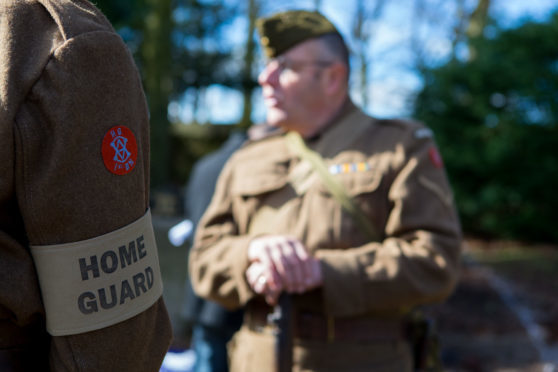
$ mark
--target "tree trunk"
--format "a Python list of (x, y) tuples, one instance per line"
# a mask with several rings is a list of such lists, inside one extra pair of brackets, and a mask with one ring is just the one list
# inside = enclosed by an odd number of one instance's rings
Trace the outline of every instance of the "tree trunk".
[(251, 117), (252, 109), (252, 96), (254, 88), (252, 73), (254, 62), (255, 44), (254, 39), (255, 23), (259, 13), (259, 5), (258, 0), (249, 0), (248, 13), (248, 30), (245, 49), (243, 74), (242, 81), (242, 92), (244, 99), (243, 110), (242, 117), (239, 124), (240, 128), (245, 129), (249, 128), (252, 123)]
[[(488, 21), (488, 17), (489, 9), (491, 2), (490, 0), (479, 0), (477, 6), (470, 16), (469, 24), (466, 33), (469, 41), (476, 38), (482, 37), (486, 26)], [(477, 53), (476, 49), (469, 43), (469, 59), (472, 60), (476, 59)]]
[(170, 183), (170, 149), (169, 124), (167, 114), (169, 99), (172, 90), (171, 63), (171, 51), (172, 9), (171, 0), (147, 0), (151, 10), (145, 21), (145, 38), (141, 48), (143, 64), (144, 82), (150, 114), (151, 136), (151, 186), (156, 187)]
[(371, 102), (368, 93), (368, 79), (372, 65), (370, 61), (371, 59), (371, 35), (374, 34), (372, 30), (373, 22), (377, 21), (381, 16), (383, 8), (385, 4), (385, 0), (377, 0), (371, 9), (367, 9), (365, 0), (357, 0), (355, 18), (353, 32), (353, 36), (356, 46), (356, 52), (359, 63), (359, 84), (361, 100), (361, 107), (365, 108), (369, 106)]

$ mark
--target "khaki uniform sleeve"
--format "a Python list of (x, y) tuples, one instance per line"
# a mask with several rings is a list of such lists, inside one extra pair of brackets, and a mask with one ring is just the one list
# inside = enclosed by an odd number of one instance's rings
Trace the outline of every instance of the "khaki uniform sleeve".
[(453, 289), (458, 277), (458, 272), (461, 238), (460, 226), (449, 185), (435, 145), (431, 138), (416, 138), (415, 132), (410, 130), (403, 142), (405, 150), (404, 159), (386, 190), (390, 208), (384, 230), (384, 240), (379, 243), (372, 243), (346, 250), (321, 250), (316, 253), (322, 262), (324, 282), (323, 289), (326, 311), (335, 316), (348, 316), (377, 311), (403, 311), (417, 305), (438, 301), (447, 297)]
[[(189, 267), (190, 277), (195, 292), (200, 296), (211, 299), (230, 309), (238, 308), (247, 303), (254, 295), (245, 278), (245, 272), (248, 267), (247, 248), (252, 237), (245, 234), (239, 234), (239, 227), (234, 218), (232, 184), (234, 161), (234, 155), (225, 166), (218, 180), (215, 192), (211, 202), (201, 220), (196, 232), (196, 238), (189, 257)], [(237, 211), (241, 213), (247, 213), (247, 211)]]
[[(36, 69), (17, 71), (17, 59), (34, 58), (33, 50), (18, 50), (17, 38), (31, 38), (23, 31), (12, 40), (13, 59), (6, 64), (12, 69), (8, 81), (9, 92), (21, 94), (21, 100), (10, 100), (9, 116), (3, 124), (9, 123), (14, 129), (15, 177), (14, 186), (29, 245), (35, 246), (54, 245), (80, 241), (104, 235), (130, 224), (146, 213), (149, 200), (149, 127), (146, 103), (138, 73), (127, 48), (102, 15), (88, 2), (45, 1), (33, 4), (31, 13), (38, 15), (46, 24), (42, 33), (28, 25), (29, 33), (40, 34), (45, 43), (37, 46), (42, 52), (52, 50), (46, 63), (30, 85), (22, 91), (19, 77), (37, 73)], [(162, 298), (145, 311), (125, 321), (94, 331), (68, 336), (52, 337), (50, 352), (50, 366), (51, 370), (108, 371), (154, 371), (158, 369), (170, 343), (171, 335), (170, 323), (164, 303)], [(119, 125), (127, 126), (135, 136), (137, 143), (137, 159), (131, 172), (120, 176), (105, 167), (101, 150), (104, 137), (109, 129)]]

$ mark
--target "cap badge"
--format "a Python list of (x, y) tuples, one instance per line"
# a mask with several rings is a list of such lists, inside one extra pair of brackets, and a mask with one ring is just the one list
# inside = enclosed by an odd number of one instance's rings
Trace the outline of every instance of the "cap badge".
[(137, 145), (135, 137), (132, 131), (125, 126), (119, 125), (108, 130), (103, 139), (101, 152), (104, 163), (107, 169), (112, 173), (118, 175), (125, 175), (133, 170), (136, 164), (137, 158)]

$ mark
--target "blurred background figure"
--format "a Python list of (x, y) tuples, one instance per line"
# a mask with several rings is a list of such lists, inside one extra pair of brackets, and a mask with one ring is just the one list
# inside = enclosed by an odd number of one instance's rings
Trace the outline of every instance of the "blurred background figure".
[[(191, 327), (192, 337), (191, 342), (195, 357), (194, 372), (216, 372), (228, 370), (226, 345), (233, 335), (239, 328), (242, 322), (243, 310), (230, 311), (215, 302), (204, 299), (196, 295), (188, 278), (185, 284), (185, 299), (180, 315), (186, 326), (186, 330)], [(254, 140), (267, 135), (273, 129), (263, 125), (253, 125), (247, 132), (239, 131), (233, 131), (225, 143), (217, 150), (201, 158), (194, 166), (185, 193), (185, 216), (189, 219), (182, 222), (174, 227), (177, 239), (176, 245), (182, 244), (184, 238), (188, 238), (189, 234), (195, 232), (195, 228), (210, 202), (214, 192), (218, 177), (225, 164), (232, 154), (244, 144), (247, 139)]]
[[(241, 325), (243, 310), (229, 311), (215, 302), (203, 299), (195, 294), (189, 280), (187, 280), (185, 301), (182, 313), (183, 320), (192, 327), (192, 348), (195, 354), (194, 372), (211, 372), (228, 371), (226, 344)], [(185, 213), (189, 220), (196, 226), (212, 198), (218, 176), (229, 157), (248, 139), (245, 133), (237, 131), (232, 133), (220, 149), (200, 159), (194, 166), (185, 194)]]

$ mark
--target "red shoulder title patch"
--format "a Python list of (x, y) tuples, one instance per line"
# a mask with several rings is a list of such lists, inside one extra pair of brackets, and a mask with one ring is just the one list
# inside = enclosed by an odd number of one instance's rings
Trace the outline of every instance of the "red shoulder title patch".
[(431, 147), (429, 150), (429, 157), (433, 165), (437, 168), (442, 168), (443, 166), (443, 161), (441, 156), (436, 147)]
[(112, 128), (105, 134), (102, 144), (101, 152), (104, 163), (107, 169), (112, 173), (118, 175), (124, 175), (132, 171), (136, 165), (137, 157), (137, 145), (135, 137), (132, 131), (125, 126), (120, 125)]

